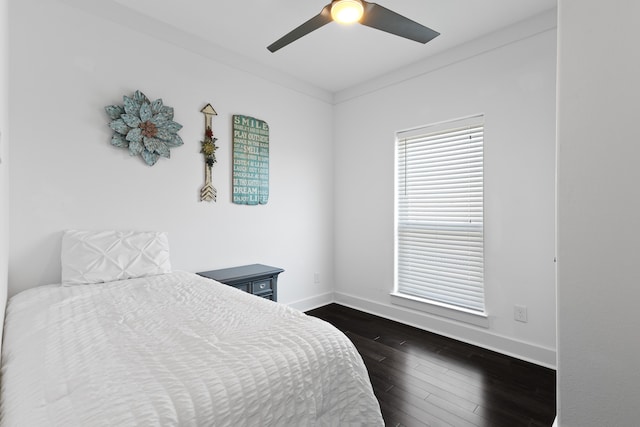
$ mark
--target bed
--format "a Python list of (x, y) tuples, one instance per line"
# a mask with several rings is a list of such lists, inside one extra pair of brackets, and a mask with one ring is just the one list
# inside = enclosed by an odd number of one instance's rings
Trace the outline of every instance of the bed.
[[(63, 239), (63, 284), (34, 287), (12, 297), (7, 306), (2, 354), (1, 420), (2, 426), (271, 426), (383, 426), (378, 402), (373, 394), (367, 371), (357, 350), (342, 333), (329, 324), (283, 305), (257, 297), (192, 273), (169, 270), (166, 258), (146, 243), (136, 256), (146, 253), (157, 267), (143, 267), (144, 273), (131, 268), (116, 268), (116, 280), (100, 281), (106, 277), (115, 277), (106, 264), (119, 264), (130, 255), (106, 261), (105, 248), (97, 249), (99, 262), (90, 261), (86, 241), (75, 245)], [(79, 265), (98, 265), (102, 273), (95, 274)], [(114, 251), (119, 256), (123, 248)]]

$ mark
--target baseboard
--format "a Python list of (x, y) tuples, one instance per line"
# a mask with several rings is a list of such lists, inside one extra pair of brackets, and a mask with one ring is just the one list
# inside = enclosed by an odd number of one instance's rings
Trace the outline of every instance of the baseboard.
[(309, 298), (285, 304), (288, 306), (304, 312), (335, 302), (334, 293), (332, 292), (319, 295)]
[(556, 368), (556, 354), (555, 350), (494, 334), (489, 330), (478, 328), (442, 318), (425, 314), (398, 306), (392, 306), (383, 304), (340, 292), (333, 292), (334, 302), (353, 308), (425, 330), (454, 339), (494, 351), (542, 366), (554, 369)]

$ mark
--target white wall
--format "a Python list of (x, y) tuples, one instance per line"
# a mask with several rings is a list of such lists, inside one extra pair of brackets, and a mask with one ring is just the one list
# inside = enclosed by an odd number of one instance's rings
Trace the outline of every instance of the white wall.
[[(12, 237), (9, 271), (10, 293), (60, 280), (60, 239), (62, 230), (70, 228), (168, 230), (174, 269), (196, 271), (257, 262), (285, 268), (279, 280), (279, 300), (302, 307), (319, 302), (308, 298), (331, 299), (333, 263), (332, 218), (332, 105), (282, 86), (250, 74), (102, 18), (65, 3), (42, 0), (23, 0), (11, 3), (11, 98), (12, 150), (10, 222)], [(129, 157), (128, 151), (110, 146), (111, 129), (103, 106), (122, 103), (122, 96), (138, 89), (153, 99), (160, 98), (175, 109), (175, 120), (185, 126), (179, 133), (186, 145), (171, 150), (171, 160), (162, 159), (153, 167), (146, 166), (141, 159)], [(248, 115), (267, 121), (270, 126), (270, 200), (265, 206), (244, 206), (231, 204), (231, 117), (234, 113)], [(212, 124), (220, 146), (213, 172), (219, 202), (212, 204), (197, 201), (204, 178), (204, 161), (199, 151), (204, 129), (204, 117), (200, 110), (209, 101), (218, 112)], [(314, 284), (314, 272), (320, 273), (321, 283)]]
[[(9, 133), (8, 118), (8, 93), (9, 89), (8, 78), (9, 43), (8, 39), (9, 33), (8, 0), (0, 0), (0, 319), (4, 320), (4, 314), (7, 292), (9, 245), (9, 206), (8, 139)], [(2, 334), (3, 321), (0, 327), (0, 338)]]
[[(399, 73), (379, 80), (379, 87), (369, 84), (337, 96), (339, 102), (335, 109), (335, 235), (336, 297), (338, 301), (430, 330), (551, 366), (555, 366), (555, 283), (554, 248), (555, 111), (556, 46), (555, 11), (515, 27), (410, 68), (413, 75)], [(392, 304), (389, 297), (394, 281), (394, 132), (410, 128), (471, 115), (483, 112), (485, 119), (485, 272), (486, 308), (490, 318), (490, 327), (485, 329), (418, 313)], [(514, 304), (528, 306), (529, 323), (514, 322)]]
[(637, 314), (640, 297), (640, 273), (639, 226), (640, 140), (638, 133), (640, 90), (640, 60), (638, 45), (640, 38), (640, 3), (634, 0), (607, 2), (595, 0), (570, 1), (559, 0), (558, 115), (558, 364), (559, 427), (636, 426), (640, 417), (638, 363), (640, 359), (640, 322)]

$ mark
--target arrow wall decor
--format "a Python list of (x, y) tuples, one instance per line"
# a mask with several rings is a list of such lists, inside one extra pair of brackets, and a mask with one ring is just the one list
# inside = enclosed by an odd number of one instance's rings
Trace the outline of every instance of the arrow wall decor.
[(207, 104), (201, 111), (205, 116), (205, 136), (203, 141), (201, 141), (201, 153), (203, 153), (205, 160), (205, 184), (202, 188), (200, 194), (200, 201), (216, 202), (217, 192), (212, 184), (212, 166), (216, 161), (215, 152), (218, 148), (214, 143), (218, 140), (213, 136), (212, 125), (212, 117), (217, 114), (211, 104)]

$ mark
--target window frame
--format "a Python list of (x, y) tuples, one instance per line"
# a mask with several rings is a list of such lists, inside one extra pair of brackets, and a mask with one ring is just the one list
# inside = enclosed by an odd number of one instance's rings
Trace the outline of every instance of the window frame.
[[(393, 304), (460, 321), (487, 328), (489, 327), (489, 317), (487, 313), (484, 274), (484, 138), (484, 114), (479, 114), (458, 119), (445, 121), (396, 132), (394, 148), (394, 262), (394, 285), (390, 297)], [(399, 167), (401, 141), (414, 140), (419, 140), (431, 135), (453, 131), (468, 125), (480, 125), (482, 130), (481, 149), (480, 159), (482, 163), (481, 184), (481, 235), (482, 277), (481, 282), (482, 310), (471, 309), (441, 301), (404, 293), (399, 288), (399, 277), (400, 211), (400, 165)]]

